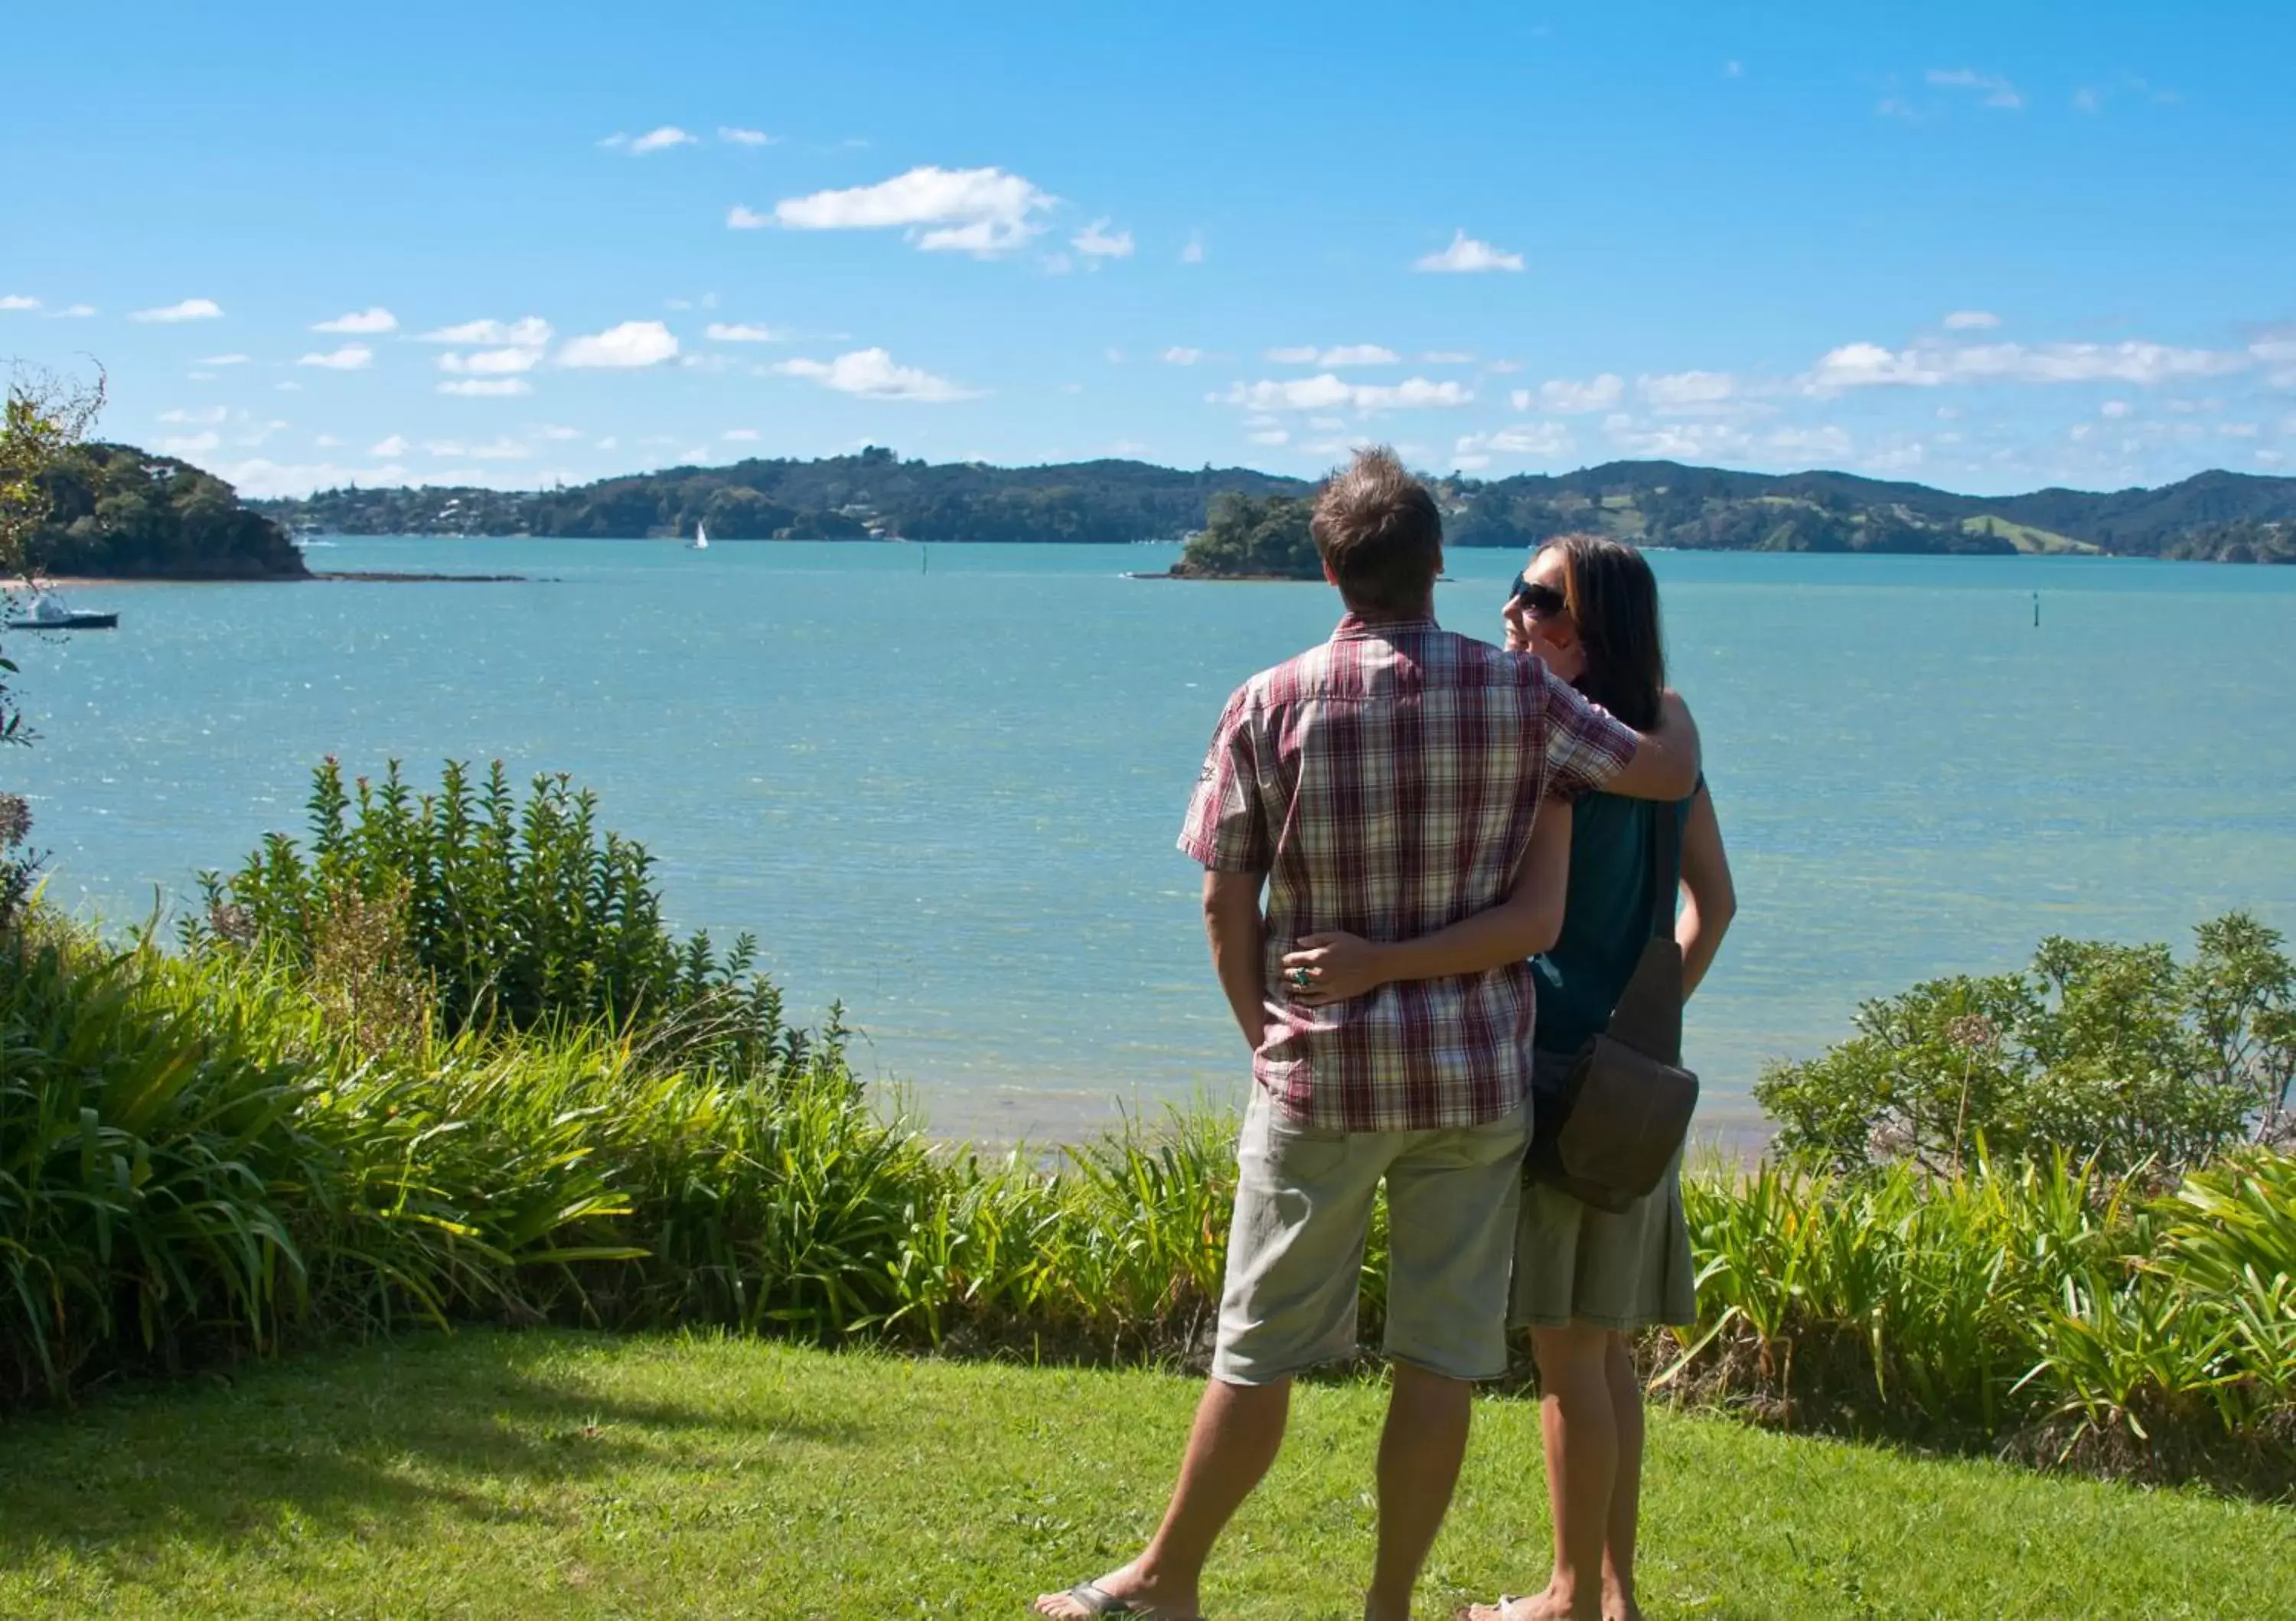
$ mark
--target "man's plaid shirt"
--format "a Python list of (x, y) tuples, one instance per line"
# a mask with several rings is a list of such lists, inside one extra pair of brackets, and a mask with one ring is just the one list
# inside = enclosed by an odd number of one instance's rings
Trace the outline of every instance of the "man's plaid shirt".
[(1294, 1118), (1312, 1126), (1360, 1132), (1466, 1127), (1505, 1117), (1527, 1094), (1530, 1070), (1535, 988), (1527, 963), (1440, 979), (1396, 983), (1321, 1010), (1291, 1001), (1279, 961), (1301, 935), (1340, 929), (1386, 943), (1429, 934), (1494, 905), (1509, 891), (1542, 795), (1598, 789), (1632, 759), (1637, 735), (1552, 675), (1541, 661), (1439, 628), (1431, 619), (1373, 623), (1349, 614), (1328, 643), (1250, 679), (1230, 698), (1212, 741), (1178, 845), (1209, 869), (1267, 874), (1265, 952), (1267, 1031), (1255, 1054), (1254, 1075)]

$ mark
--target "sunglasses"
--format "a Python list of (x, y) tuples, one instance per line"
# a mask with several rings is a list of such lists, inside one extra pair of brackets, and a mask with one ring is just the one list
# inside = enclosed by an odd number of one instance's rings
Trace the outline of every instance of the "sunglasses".
[(1547, 618), (1560, 616), (1567, 612), (1567, 599), (1562, 592), (1551, 585), (1534, 581), (1524, 576), (1517, 580), (1511, 599), (1521, 603), (1534, 618)]

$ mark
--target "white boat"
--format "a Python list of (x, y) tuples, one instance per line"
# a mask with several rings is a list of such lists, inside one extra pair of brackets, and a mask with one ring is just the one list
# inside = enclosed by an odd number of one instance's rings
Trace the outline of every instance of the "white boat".
[(20, 630), (110, 629), (117, 627), (119, 614), (73, 610), (53, 592), (35, 592), (25, 617), (8, 619), (4, 628)]
[(698, 522), (696, 534), (693, 539), (688, 543), (689, 549), (704, 550), (708, 548), (709, 543), (706, 529), (706, 522)]

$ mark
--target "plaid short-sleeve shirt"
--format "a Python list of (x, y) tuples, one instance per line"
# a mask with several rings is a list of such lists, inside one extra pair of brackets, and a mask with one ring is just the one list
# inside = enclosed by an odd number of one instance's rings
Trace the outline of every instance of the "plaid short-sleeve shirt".
[(1266, 873), (1266, 1032), (1254, 1057), (1255, 1077), (1292, 1117), (1314, 1126), (1362, 1132), (1467, 1127), (1504, 1118), (1528, 1093), (1534, 1012), (1533, 981), (1527, 963), (1434, 980), (1392, 983), (1328, 1008), (1292, 1002), (1279, 977), (1280, 959), (1303, 934), (1340, 929), (1386, 943), (1429, 934), (1494, 905), (1509, 891), (1543, 794), (1587, 792), (1611, 780), (1634, 756), (1637, 734), (1552, 676), (1541, 661), (1439, 628), (1431, 619), (1373, 623), (1349, 614), (1329, 642), (1254, 677), (1234, 693), (1220, 717), (1178, 844), (1185, 852), (1216, 871)]

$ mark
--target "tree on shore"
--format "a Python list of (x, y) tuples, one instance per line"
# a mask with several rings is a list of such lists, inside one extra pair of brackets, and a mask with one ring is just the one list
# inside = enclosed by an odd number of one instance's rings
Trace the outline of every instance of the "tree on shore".
[[(36, 586), (37, 565), (31, 543), (52, 512), (49, 477), (61, 457), (83, 441), (105, 402), (106, 379), (100, 368), (93, 383), (72, 383), (45, 373), (20, 371), (9, 382), (0, 424), (0, 629), (13, 605), (17, 585)], [(0, 789), (0, 929), (11, 924), (29, 896), (38, 862), (26, 846), (32, 824), (29, 806), (22, 797)], [(28, 745), (33, 739), (8, 684), (18, 669), (0, 644), (0, 745)]]

